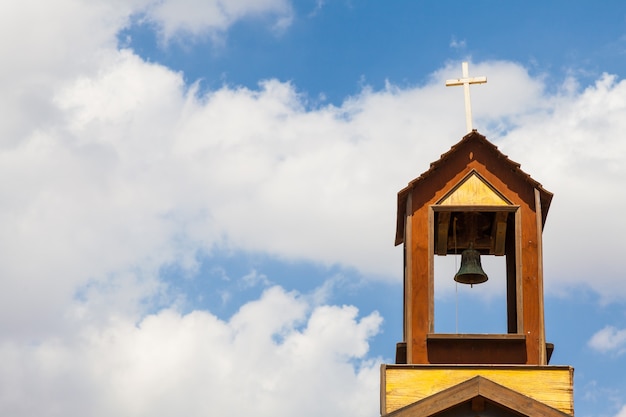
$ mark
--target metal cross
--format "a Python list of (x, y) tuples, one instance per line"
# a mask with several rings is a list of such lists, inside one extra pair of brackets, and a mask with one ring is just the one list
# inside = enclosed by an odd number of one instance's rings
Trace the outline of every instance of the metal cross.
[(464, 89), (465, 100), (466, 120), (466, 124), (468, 132), (471, 132), (473, 128), (472, 125), (472, 118), (471, 107), (470, 92), (469, 88), (470, 84), (483, 84), (487, 82), (487, 78), (485, 76), (477, 77), (469, 77), (468, 63), (463, 61), (462, 66), (463, 78), (458, 79), (446, 80), (446, 86), (456, 86), (463, 85)]

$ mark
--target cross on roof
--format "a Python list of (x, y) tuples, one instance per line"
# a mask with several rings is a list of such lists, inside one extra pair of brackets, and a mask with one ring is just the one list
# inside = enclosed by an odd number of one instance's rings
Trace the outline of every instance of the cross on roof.
[(466, 120), (467, 131), (471, 132), (473, 128), (472, 125), (471, 102), (470, 97), (470, 92), (469, 88), (470, 84), (482, 84), (487, 82), (487, 78), (485, 76), (475, 77), (469, 77), (468, 63), (463, 61), (462, 66), (463, 78), (458, 79), (446, 80), (446, 86), (456, 86), (463, 85), (464, 89), (465, 100)]

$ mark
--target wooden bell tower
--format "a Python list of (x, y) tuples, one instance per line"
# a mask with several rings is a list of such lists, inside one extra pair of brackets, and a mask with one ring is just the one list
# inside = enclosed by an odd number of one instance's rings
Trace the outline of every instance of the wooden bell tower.
[[(407, 363), (465, 363), (547, 365), (552, 348), (545, 340), (543, 303), (542, 232), (552, 195), (520, 169), (520, 165), (510, 160), (483, 136), (476, 131), (472, 131), (421, 175), (398, 193), (398, 207), (396, 244), (404, 244), (405, 256), (405, 275), (404, 326)], [(471, 245), (480, 252), (481, 256), (504, 256), (506, 260), (507, 312), (507, 333), (496, 335), (444, 335), (434, 333), (434, 257), (460, 253)]]
[[(573, 415), (573, 368), (566, 366), (547, 366), (554, 346), (546, 341), (544, 328), (542, 234), (552, 195), (476, 130), (472, 130), (398, 194), (397, 223), (395, 243), (404, 247), (404, 340), (397, 345), (396, 364), (381, 366), (381, 414), (385, 416), (496, 416), (560, 416)], [(507, 334), (441, 334), (435, 332), (434, 301), (434, 257), (456, 254), (470, 247), (479, 252), (481, 257), (494, 256), (505, 257)]]

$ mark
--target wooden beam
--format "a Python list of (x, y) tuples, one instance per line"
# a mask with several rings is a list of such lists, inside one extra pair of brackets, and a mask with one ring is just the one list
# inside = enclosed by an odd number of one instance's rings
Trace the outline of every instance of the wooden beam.
[(492, 230), (492, 236), (493, 248), (492, 253), (497, 256), (503, 256), (505, 252), (506, 232), (507, 228), (507, 224), (508, 212), (497, 212), (494, 219), (494, 224)]
[(481, 412), (485, 410), (485, 401), (484, 397), (479, 396), (474, 398), (473, 397), (471, 404), (471, 410), (475, 412)]
[(435, 364), (526, 364), (527, 359), (526, 350), (526, 338), (524, 334), (450, 334), (432, 333), (427, 336), (428, 363)]
[(438, 213), (437, 228), (437, 255), (441, 255), (445, 256), (447, 254), (448, 246), (448, 238), (449, 228), (450, 222), (451, 212), (447, 211)]
[(434, 332), (434, 256), (432, 255), (434, 252), (434, 219), (435, 215), (434, 210), (430, 209), (428, 211), (428, 332)]
[(522, 256), (522, 214), (520, 209), (515, 214), (515, 260), (516, 264), (515, 283), (516, 289), (515, 293), (516, 297), (517, 327), (517, 332), (524, 332), (524, 305), (523, 282), (522, 273), (523, 275)]
[(412, 355), (413, 337), (413, 301), (412, 297), (413, 287), (413, 264), (411, 261), (411, 253), (413, 245), (412, 238), (413, 233), (412, 192), (410, 192), (406, 202), (405, 234), (404, 238), (405, 252), (405, 257), (404, 308), (404, 341), (407, 342), (407, 363), (412, 363), (413, 359)]
[(544, 308), (543, 279), (543, 258), (542, 235), (543, 228), (542, 217), (541, 197), (538, 189), (535, 189), (535, 206), (537, 234), (537, 292), (540, 327), (539, 332), (539, 342), (540, 346), (539, 359), (539, 365), (547, 365), (547, 354), (546, 350)]

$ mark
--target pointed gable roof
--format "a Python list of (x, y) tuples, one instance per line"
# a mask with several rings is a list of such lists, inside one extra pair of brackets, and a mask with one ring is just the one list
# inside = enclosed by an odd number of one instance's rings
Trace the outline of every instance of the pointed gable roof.
[(571, 417), (570, 415), (501, 385), (481, 376), (477, 376), (468, 380), (435, 394), (387, 414), (383, 417), (429, 417), (477, 399), (483, 400), (505, 410), (509, 411), (511, 415), (531, 417), (539, 416), (544, 417)]
[(542, 225), (545, 221), (553, 195), (552, 193), (544, 189), (540, 183), (535, 180), (521, 169), (520, 164), (511, 160), (484, 136), (475, 129), (466, 135), (447, 152), (441, 155), (440, 159), (431, 163), (429, 169), (413, 180), (409, 182), (408, 186), (401, 190), (398, 194), (397, 219), (397, 223), (395, 243), (397, 245), (403, 242), (404, 238), (404, 229), (405, 225), (404, 220), (406, 216), (407, 200), (410, 194), (414, 189), (418, 189), (422, 183), (435, 176), (439, 173), (443, 165), (459, 152), (468, 147), (479, 147), (491, 154), (491, 158), (511, 171), (520, 179), (531, 187), (539, 190), (542, 209)]

